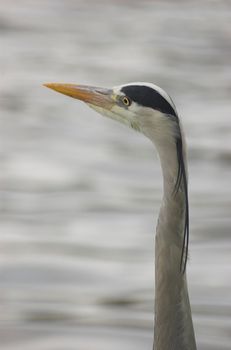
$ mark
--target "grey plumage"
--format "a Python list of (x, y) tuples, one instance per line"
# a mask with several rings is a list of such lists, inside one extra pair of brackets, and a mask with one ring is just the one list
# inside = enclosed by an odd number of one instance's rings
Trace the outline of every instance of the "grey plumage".
[(110, 89), (106, 89), (70, 84), (44, 84), (49, 88), (83, 101), (102, 115), (118, 121), (142, 133), (149, 138), (156, 148), (159, 156), (163, 175), (163, 197), (157, 225), (155, 245), (155, 311), (154, 342), (153, 349), (158, 350), (196, 350), (196, 346), (186, 279), (186, 266), (188, 253), (189, 233), (189, 216), (186, 149), (184, 135), (179, 117), (173, 102), (166, 92), (154, 84), (138, 82), (127, 84)]

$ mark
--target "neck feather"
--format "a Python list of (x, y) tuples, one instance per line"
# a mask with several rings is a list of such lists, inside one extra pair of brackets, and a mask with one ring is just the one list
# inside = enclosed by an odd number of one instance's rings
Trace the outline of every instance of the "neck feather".
[(163, 198), (159, 216), (156, 235), (155, 256), (155, 315), (154, 350), (196, 350), (196, 346), (187, 287), (187, 284), (185, 271), (187, 259), (188, 241), (188, 198), (187, 179), (186, 160), (185, 143), (179, 125), (179, 132), (177, 136), (158, 143), (154, 137), (154, 142), (159, 155), (163, 174)]

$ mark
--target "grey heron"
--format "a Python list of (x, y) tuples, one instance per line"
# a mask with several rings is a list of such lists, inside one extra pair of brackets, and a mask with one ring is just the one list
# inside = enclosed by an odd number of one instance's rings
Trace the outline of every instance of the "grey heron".
[(118, 86), (110, 89), (81, 85), (53, 83), (43, 84), (47, 87), (61, 93), (83, 101), (99, 113), (127, 125), (140, 132), (150, 139), (155, 146), (159, 155), (163, 176), (163, 197), (160, 209), (155, 240), (155, 299), (154, 350), (196, 350), (196, 345), (187, 285), (186, 272), (186, 266), (188, 254), (189, 234), (189, 215), (187, 169), (187, 159), (185, 141), (182, 125), (175, 106), (169, 95), (159, 87), (150, 83), (137, 82)]

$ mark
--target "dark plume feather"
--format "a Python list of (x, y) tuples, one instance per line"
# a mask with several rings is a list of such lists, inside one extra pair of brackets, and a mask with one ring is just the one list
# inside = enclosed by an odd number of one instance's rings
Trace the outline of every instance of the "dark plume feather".
[(181, 187), (185, 197), (185, 215), (184, 226), (183, 239), (181, 256), (180, 265), (180, 270), (183, 274), (184, 273), (186, 269), (187, 260), (188, 256), (189, 234), (189, 213), (188, 192), (188, 188), (187, 177), (184, 160), (183, 153), (182, 139), (180, 129), (179, 122), (178, 120), (179, 133), (176, 139), (176, 148), (177, 152), (178, 168), (177, 177), (174, 189), (174, 195), (176, 195), (180, 189)]

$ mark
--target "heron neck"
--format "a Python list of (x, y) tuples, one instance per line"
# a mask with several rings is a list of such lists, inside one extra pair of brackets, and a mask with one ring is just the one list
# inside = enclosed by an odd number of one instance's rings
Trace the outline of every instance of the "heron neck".
[[(162, 145), (156, 145), (159, 154), (163, 176), (163, 197), (158, 220), (155, 245), (155, 316), (154, 339), (154, 350), (196, 350), (196, 346), (187, 287), (186, 274), (180, 271), (180, 265), (182, 249), (185, 215), (185, 195), (183, 186), (181, 185), (179, 191), (174, 195), (174, 187), (176, 182), (178, 169), (178, 161), (176, 148), (173, 143), (167, 141)], [(186, 163), (185, 153), (184, 149), (184, 160)]]

